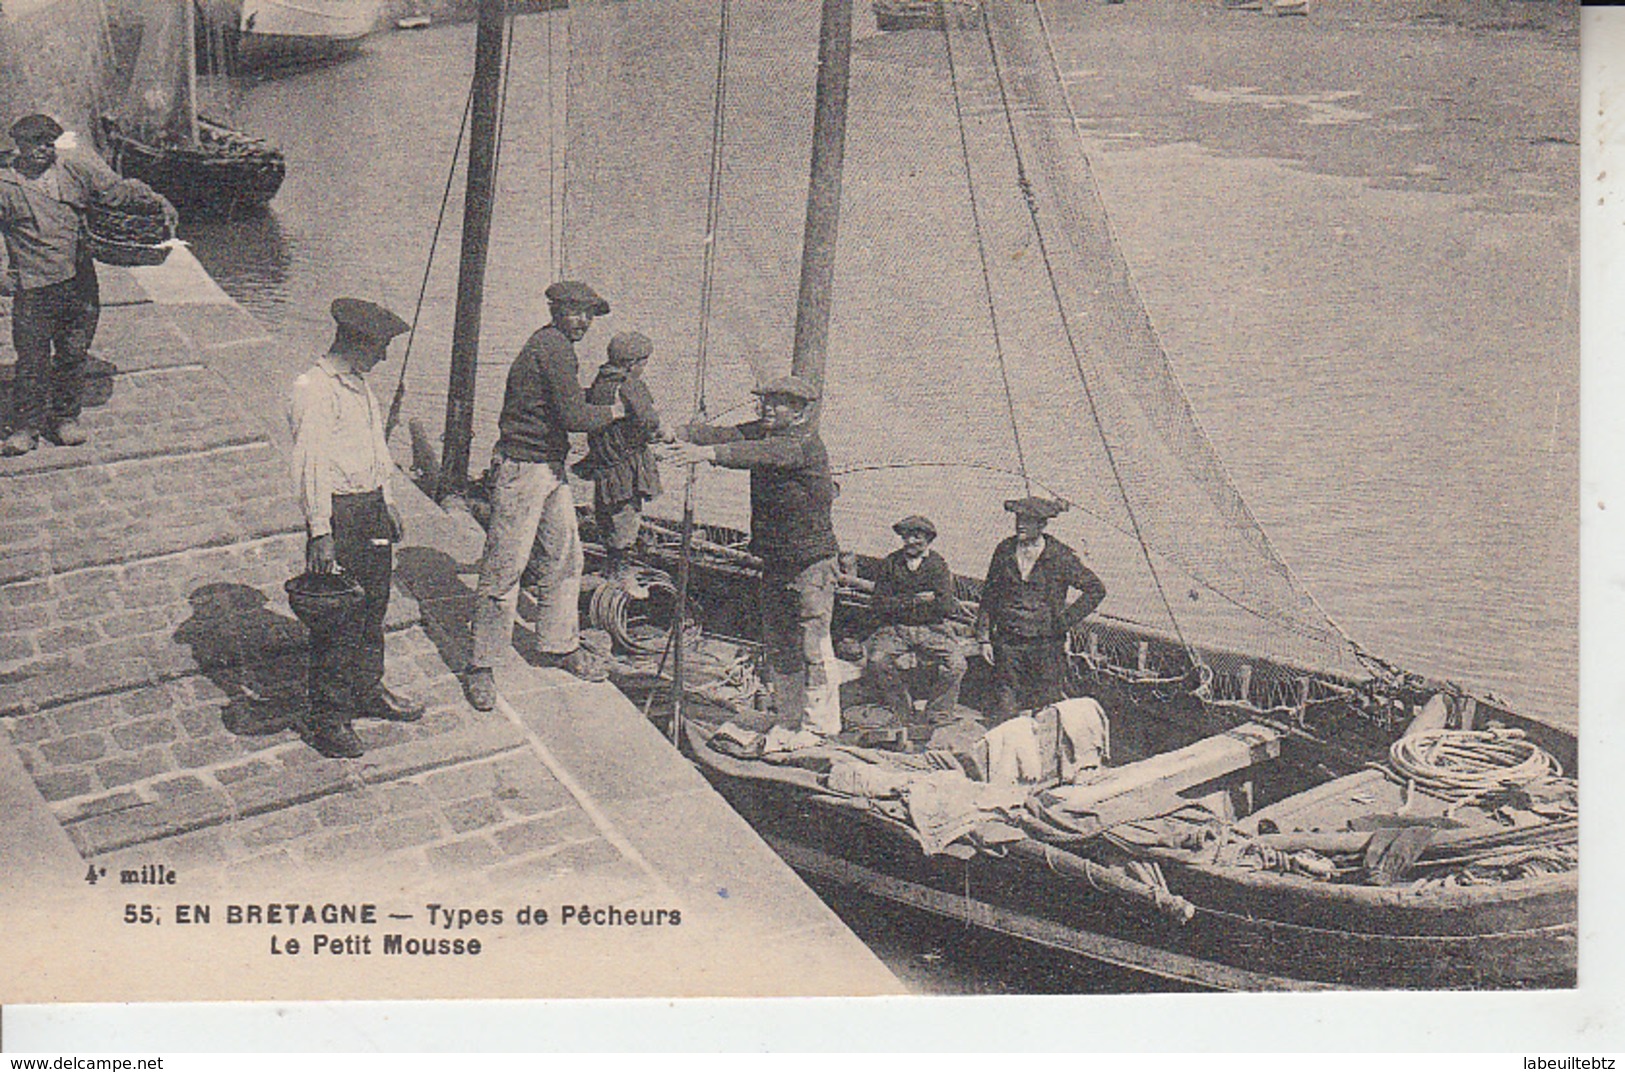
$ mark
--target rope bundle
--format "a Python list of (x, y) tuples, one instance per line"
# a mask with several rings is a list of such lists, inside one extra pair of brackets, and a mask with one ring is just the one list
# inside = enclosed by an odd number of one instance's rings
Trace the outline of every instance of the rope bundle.
[(1527, 740), (1521, 730), (1487, 730), (1483, 731), (1440, 729), (1419, 732), (1395, 741), (1390, 750), (1390, 760), (1396, 771), (1421, 789), (1453, 801), (1466, 801), (1496, 789), (1525, 786), (1563, 775), (1561, 764), (1541, 747)]
[[(593, 591), (589, 605), (589, 620), (596, 626), (605, 630), (621, 650), (647, 655), (660, 655), (667, 649), (671, 621), (675, 620), (676, 589), (670, 577), (661, 570), (638, 568), (635, 579), (650, 593), (646, 598), (634, 599), (622, 584), (610, 581), (601, 584)], [(659, 616), (667, 619), (664, 624), (656, 620)]]

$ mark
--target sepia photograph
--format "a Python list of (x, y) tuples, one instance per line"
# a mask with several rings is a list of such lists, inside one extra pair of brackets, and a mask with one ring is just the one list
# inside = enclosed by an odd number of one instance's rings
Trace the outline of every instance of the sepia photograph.
[(1582, 6), (1571, 0), (3, 0), (0, 37), (0, 811), (0, 1001), (1147, 995), (1321, 991), (1572, 992), (1583, 976), (1579, 847)]

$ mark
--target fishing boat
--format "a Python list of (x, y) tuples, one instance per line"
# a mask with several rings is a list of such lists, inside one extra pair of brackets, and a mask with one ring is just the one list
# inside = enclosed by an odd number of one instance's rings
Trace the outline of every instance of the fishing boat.
[[(974, 19), (940, 18), (936, 58), (886, 70), (891, 93), (909, 76), (948, 109), (944, 129), (971, 204), (943, 212), (972, 229), (977, 259), (923, 264), (918, 293), (958, 271), (942, 293), (979, 295), (986, 331), (950, 326), (926, 348), (963, 378), (980, 368), (1008, 403), (986, 421), (908, 430), (928, 456), (901, 463), (842, 458), (840, 448), (885, 451), (888, 425), (832, 441), (844, 518), (886, 518), (934, 495), (963, 533), (1004, 494), (1042, 494), (1072, 507), (1064, 517), (1109, 589), (1105, 604), (1066, 638), (1066, 699), (994, 726), (985, 716), (989, 671), (973, 656), (955, 721), (920, 728), (879, 709), (860, 676), (861, 645), (876, 623), (868, 600), (879, 559), (862, 553), (844, 559), (828, 672), (841, 686), (843, 732), (828, 740), (786, 726), (761, 683), (755, 587), (760, 571), (741, 526), (696, 519), (696, 477), (689, 476), (681, 518), (650, 519), (640, 586), (589, 578), (582, 609), (617, 652), (619, 685), (645, 701), (721, 793), (790, 864), (818, 886), (839, 886), (1183, 986), (1222, 990), (1574, 987), (1577, 961), (1577, 737), (1459, 685), (1406, 671), (1369, 652), (1329, 618), (1275, 550), (1204, 434), (1142, 304), (1099, 197), (1062, 82), (1043, 1), (983, 0)], [(768, 376), (787, 317), (767, 303), (790, 228), (768, 171), (731, 170), (723, 150), (781, 152), (786, 113), (809, 102), (784, 88), (782, 57), (749, 61), (739, 43), (772, 33), (774, 11), (734, 1), (683, 22), (674, 3), (633, 5), (572, 4), (572, 144), (565, 212), (572, 236), (557, 271), (595, 280), (639, 323), (657, 308), (696, 313), (694, 331), (673, 327), (675, 353), (693, 343), (694, 413)], [(791, 370), (824, 385), (823, 426), (863, 399), (840, 390), (841, 364), (874, 361), (870, 353), (826, 356), (841, 183), (851, 24), (851, 0), (824, 0)], [(676, 83), (712, 86), (710, 157), (697, 170), (706, 201), (671, 216), (695, 224), (690, 248), (649, 254), (629, 225), (682, 191), (637, 185), (638, 213), (613, 200), (614, 185), (651, 153), (613, 117), (648, 114), (651, 136), (665, 137), (661, 108), (693, 120), (695, 101), (672, 99)], [(952, 305), (911, 300), (902, 260), (881, 258), (892, 308), (910, 331), (928, 334)], [(898, 193), (894, 168), (884, 224), (902, 249), (928, 231), (939, 203)], [(691, 66), (651, 79), (632, 59), (675, 41)], [(902, 138), (929, 136), (923, 111), (906, 109), (909, 126), (887, 150), (923, 171)], [(756, 90), (766, 116), (744, 130), (732, 95)], [(718, 336), (750, 359), (719, 370), (708, 357)], [(695, 302), (671, 297), (685, 263), (703, 283)], [(718, 246), (780, 242), (777, 256), (753, 246), (724, 268)], [(962, 574), (957, 597), (973, 613), (981, 586)], [(714, 72), (696, 63), (709, 26)], [(748, 225), (727, 227), (728, 192)], [(887, 401), (908, 399), (899, 366)], [(730, 290), (741, 310), (714, 316)], [(974, 653), (964, 619), (956, 635)]]
[(192, 2), (144, 4), (141, 40), (129, 86), (118, 112), (102, 117), (101, 134), (111, 166), (123, 176), (140, 179), (167, 197), (184, 216), (229, 216), (263, 209), (280, 189), (287, 168), (282, 152), (267, 141), (198, 114), (195, 13)]
[(242, 0), (238, 26), (237, 53), (240, 64), (248, 69), (307, 64), (337, 60), (354, 54), (379, 24), (381, 4), (375, 0)]

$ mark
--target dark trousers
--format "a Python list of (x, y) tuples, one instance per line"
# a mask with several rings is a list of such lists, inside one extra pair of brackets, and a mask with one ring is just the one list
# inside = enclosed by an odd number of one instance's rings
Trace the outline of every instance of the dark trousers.
[(392, 571), (392, 532), (381, 490), (353, 495), (333, 495), (332, 524), (337, 564), (362, 586), (366, 599), (359, 610), (331, 629), (312, 630), (310, 641), (309, 697), (313, 721), (320, 725), (347, 722), (351, 711), (381, 683), (384, 669), (384, 622), (389, 600)]
[(992, 716), (997, 723), (1011, 718), (1023, 710), (1036, 710), (1066, 698), (1062, 686), (1065, 659), (1064, 638), (1010, 638), (994, 640), (994, 692)]
[(12, 311), (12, 338), (17, 357), (13, 395), (13, 424), (15, 431), (49, 432), (62, 422), (80, 416), (87, 356), (99, 322), (99, 287), (93, 265), (86, 264), (75, 278), (47, 286), (22, 290), (14, 297)]

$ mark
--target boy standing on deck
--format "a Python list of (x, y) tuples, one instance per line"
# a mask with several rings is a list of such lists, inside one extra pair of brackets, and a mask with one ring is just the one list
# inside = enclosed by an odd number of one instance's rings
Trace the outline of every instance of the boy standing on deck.
[(648, 445), (660, 438), (660, 415), (641, 375), (652, 352), (652, 342), (639, 332), (616, 333), (609, 343), (606, 362), (600, 367), (586, 395), (589, 404), (608, 406), (620, 398), (625, 412), (606, 427), (588, 434), (589, 454), (574, 467), (577, 475), (594, 481), (595, 518), (606, 553), (606, 578), (621, 583), (636, 598), (646, 597), (648, 592), (637, 583), (630, 557), (639, 542), (642, 505), (662, 493), (658, 466)]

